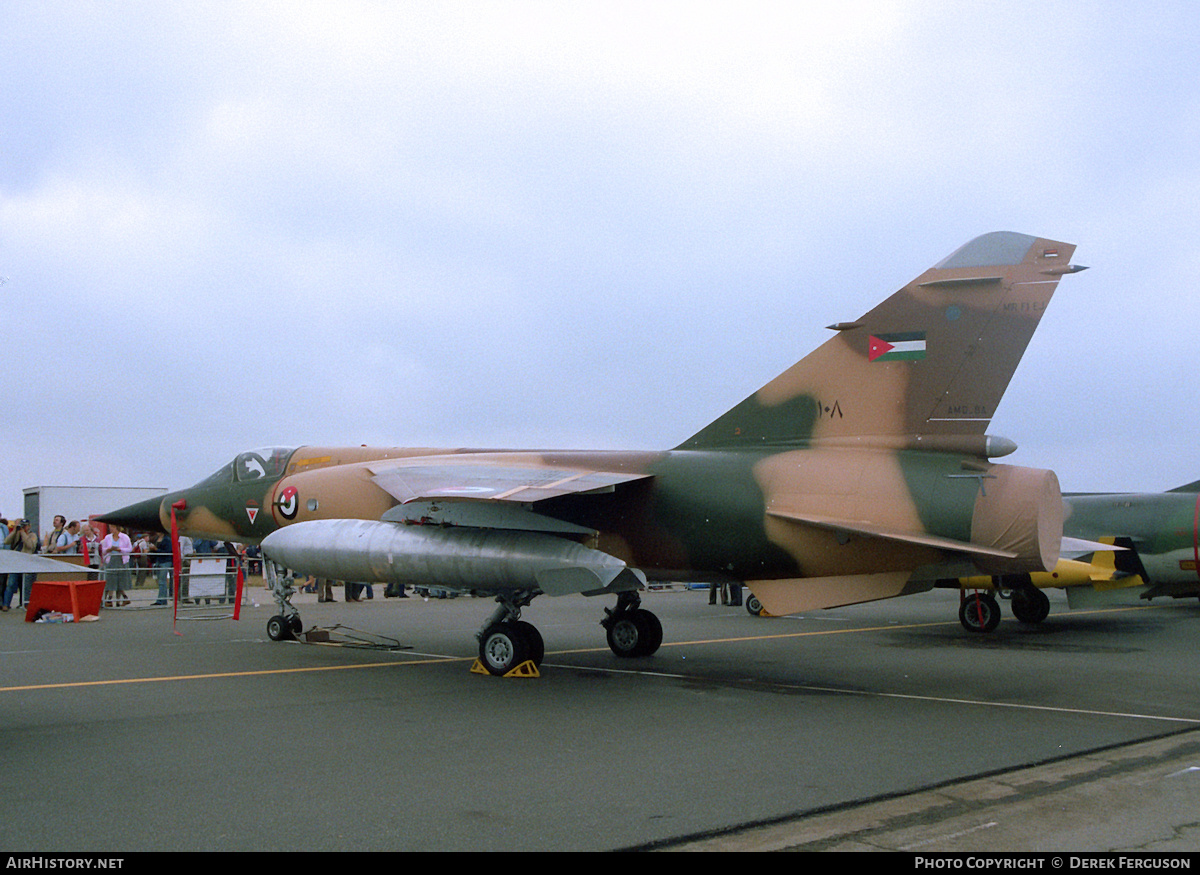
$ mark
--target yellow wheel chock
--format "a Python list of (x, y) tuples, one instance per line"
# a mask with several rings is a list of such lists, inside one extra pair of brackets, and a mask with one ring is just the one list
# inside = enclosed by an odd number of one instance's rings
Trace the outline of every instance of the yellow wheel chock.
[[(531, 660), (526, 660), (507, 672), (503, 677), (506, 678), (536, 678), (540, 677), (540, 673), (535, 663)], [(475, 659), (470, 669), (471, 673), (483, 674), (493, 676), (482, 663), (479, 659)]]

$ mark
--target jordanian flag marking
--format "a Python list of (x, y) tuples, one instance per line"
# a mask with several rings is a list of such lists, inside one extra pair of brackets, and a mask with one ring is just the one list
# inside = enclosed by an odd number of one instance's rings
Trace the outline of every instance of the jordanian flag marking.
[(902, 332), (869, 336), (868, 361), (920, 360), (926, 356), (925, 332)]

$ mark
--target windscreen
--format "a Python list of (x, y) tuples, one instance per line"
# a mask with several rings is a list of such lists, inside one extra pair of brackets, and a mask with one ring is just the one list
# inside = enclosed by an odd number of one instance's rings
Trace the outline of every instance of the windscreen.
[(268, 478), (277, 478), (285, 472), (288, 460), (295, 448), (274, 447), (248, 451), (241, 454), (234, 460), (234, 470), (238, 481), (247, 481)]

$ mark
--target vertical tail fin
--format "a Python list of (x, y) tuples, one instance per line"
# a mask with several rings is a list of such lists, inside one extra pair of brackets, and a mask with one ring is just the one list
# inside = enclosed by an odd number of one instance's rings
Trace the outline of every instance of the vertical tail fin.
[(873, 438), (892, 445), (983, 446), (985, 430), (1062, 275), (1083, 269), (1069, 264), (1074, 245), (1008, 232), (995, 232), (971, 240), (856, 321), (833, 326), (839, 334), (679, 446), (679, 450), (810, 444), (814, 442), (869, 442)]

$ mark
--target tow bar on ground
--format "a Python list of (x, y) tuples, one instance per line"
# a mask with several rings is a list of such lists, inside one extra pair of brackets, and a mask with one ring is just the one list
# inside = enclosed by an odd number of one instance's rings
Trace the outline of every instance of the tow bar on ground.
[(412, 645), (403, 645), (398, 640), (345, 626), (340, 623), (330, 627), (314, 627), (304, 631), (296, 637), (304, 643), (395, 651), (412, 649)]

